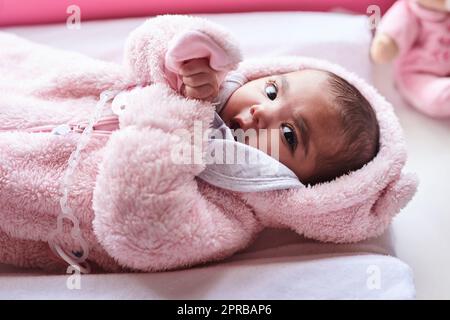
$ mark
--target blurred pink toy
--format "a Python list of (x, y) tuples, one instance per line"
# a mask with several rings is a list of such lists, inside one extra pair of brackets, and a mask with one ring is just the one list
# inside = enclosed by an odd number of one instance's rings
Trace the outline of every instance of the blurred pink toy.
[(443, 0), (434, 1), (430, 0), (400, 0), (384, 15), (373, 42), (371, 52), (373, 60), (379, 63), (387, 62), (395, 58), (395, 78), (398, 90), (409, 103), (421, 112), (434, 117), (450, 117), (450, 2)]

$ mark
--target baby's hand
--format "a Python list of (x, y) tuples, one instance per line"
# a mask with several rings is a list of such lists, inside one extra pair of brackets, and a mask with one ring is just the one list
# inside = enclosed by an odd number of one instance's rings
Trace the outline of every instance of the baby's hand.
[(387, 63), (394, 59), (399, 53), (399, 49), (395, 41), (387, 35), (383, 33), (376, 35), (373, 40), (370, 51), (371, 57), (374, 62), (380, 64)]
[(186, 97), (203, 100), (212, 100), (219, 94), (219, 85), (216, 71), (210, 68), (208, 58), (202, 58), (200, 59), (193, 59), (186, 62), (180, 67), (180, 74), (182, 77), (183, 85), (181, 90), (183, 95)]

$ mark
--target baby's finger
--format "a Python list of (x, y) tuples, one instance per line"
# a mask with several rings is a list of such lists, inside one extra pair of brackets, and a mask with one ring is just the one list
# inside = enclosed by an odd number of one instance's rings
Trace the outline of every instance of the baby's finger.
[(211, 73), (200, 73), (189, 76), (183, 76), (182, 79), (183, 83), (189, 86), (193, 87), (197, 87), (202, 85), (209, 84), (213, 86), (217, 83), (217, 80), (215, 74)]
[(185, 95), (188, 97), (196, 99), (205, 99), (214, 97), (215, 93), (215, 89), (210, 85), (206, 84), (198, 87), (195, 87), (185, 86)]
[(199, 73), (206, 73), (214, 71), (209, 67), (209, 60), (206, 58), (202, 58), (200, 59), (192, 59), (185, 63), (181, 66), (179, 71), (180, 75), (184, 76), (188, 76)]

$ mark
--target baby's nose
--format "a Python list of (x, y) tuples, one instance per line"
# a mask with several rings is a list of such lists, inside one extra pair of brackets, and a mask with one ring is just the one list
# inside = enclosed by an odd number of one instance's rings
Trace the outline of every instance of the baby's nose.
[(268, 125), (270, 120), (270, 116), (268, 111), (264, 106), (260, 105), (255, 105), (251, 107), (250, 108), (250, 113), (256, 127), (262, 129), (267, 128)]

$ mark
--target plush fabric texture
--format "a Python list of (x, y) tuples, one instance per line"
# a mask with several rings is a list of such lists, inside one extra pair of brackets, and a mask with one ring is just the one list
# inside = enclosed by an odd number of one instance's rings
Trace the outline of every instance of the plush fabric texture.
[[(415, 177), (402, 172), (406, 157), (401, 129), (390, 104), (371, 87), (353, 74), (327, 62), (299, 57), (244, 61), (237, 68), (251, 79), (274, 73), (310, 68), (326, 69), (343, 77), (360, 89), (375, 109), (381, 128), (380, 153), (362, 169), (328, 183), (294, 190), (247, 193), (228, 191), (210, 185), (196, 177), (205, 167), (201, 161), (186, 165), (174, 164), (171, 157), (173, 150), (193, 146), (194, 139), (202, 139), (198, 131), (192, 140), (179, 136), (180, 128), (193, 132), (194, 122), (200, 122), (205, 131), (213, 119), (214, 107), (208, 102), (186, 99), (178, 94), (166, 82), (163, 62), (169, 41), (187, 30), (196, 30), (207, 34), (234, 59), (236, 68), (240, 58), (239, 49), (231, 35), (221, 28), (203, 19), (181, 16), (162, 16), (149, 20), (130, 35), (125, 48), (124, 66), (98, 61), (76, 54), (44, 47), (4, 33), (0, 33), (0, 73), (0, 88), (2, 95), (0, 108), (0, 261), (20, 266), (43, 268), (49, 270), (64, 270), (64, 265), (46, 246), (50, 234), (56, 227), (60, 196), (59, 185), (67, 166), (67, 162), (79, 139), (79, 134), (54, 135), (48, 129), (63, 123), (78, 124), (89, 119), (100, 93), (107, 89), (124, 89), (140, 84), (144, 87), (134, 89), (127, 100), (126, 111), (119, 115), (120, 129), (109, 135), (93, 135), (83, 152), (70, 189), (69, 203), (80, 222), (80, 228), (90, 247), (88, 260), (95, 271), (156, 271), (180, 268), (222, 259), (245, 247), (267, 226), (290, 228), (310, 238), (338, 243), (358, 241), (381, 234), (394, 216), (406, 205), (415, 192), (417, 183)], [(57, 240), (68, 251), (77, 251), (81, 247), (69, 235), (71, 225), (66, 224), (66, 233)]]

